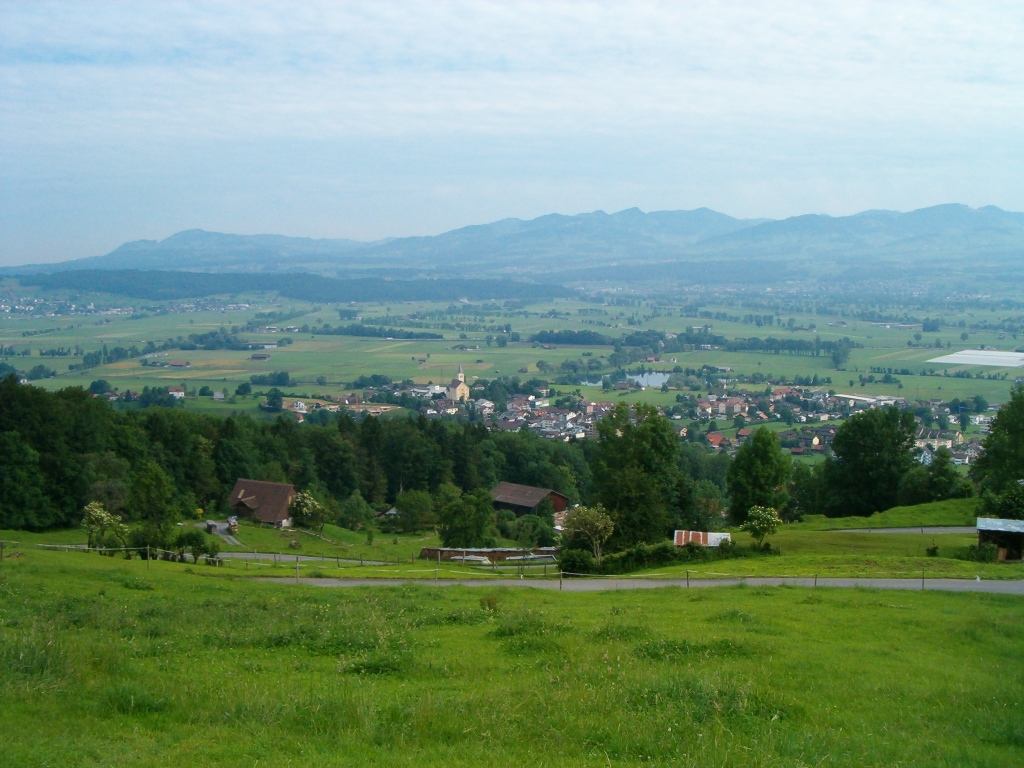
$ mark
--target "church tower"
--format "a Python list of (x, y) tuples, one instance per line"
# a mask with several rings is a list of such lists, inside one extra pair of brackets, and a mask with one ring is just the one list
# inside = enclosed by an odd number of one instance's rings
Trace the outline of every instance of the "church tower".
[(448, 399), (457, 402), (461, 401), (463, 402), (469, 399), (470, 391), (469, 387), (465, 382), (465, 376), (462, 365), (460, 364), (458, 373), (455, 379), (452, 380), (447, 389), (446, 395)]

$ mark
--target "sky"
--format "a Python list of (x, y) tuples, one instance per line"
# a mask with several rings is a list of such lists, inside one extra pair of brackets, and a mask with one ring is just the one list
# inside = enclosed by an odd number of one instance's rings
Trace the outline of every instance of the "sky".
[(503, 218), (641, 207), (644, 211), (709, 207), (737, 217), (783, 217), (805, 213), (844, 215), (874, 208), (905, 210), (951, 202), (1024, 210), (1024, 7), (1019, 2), (701, 2), (385, 2), (169, 2), (0, 0), (0, 265), (56, 261), (106, 253), (126, 241), (163, 238), (185, 229), (360, 239), (427, 234)]

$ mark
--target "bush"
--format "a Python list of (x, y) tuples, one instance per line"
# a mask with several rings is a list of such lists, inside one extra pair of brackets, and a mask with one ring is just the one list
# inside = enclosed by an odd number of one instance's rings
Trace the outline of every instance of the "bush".
[(998, 549), (995, 544), (987, 543), (979, 545), (972, 545), (960, 549), (953, 555), (957, 559), (985, 563), (989, 563), (996, 562), (998, 554)]
[(573, 574), (584, 574), (593, 573), (596, 569), (596, 561), (593, 554), (590, 551), (581, 549), (563, 549), (559, 555), (559, 566), (562, 571)]

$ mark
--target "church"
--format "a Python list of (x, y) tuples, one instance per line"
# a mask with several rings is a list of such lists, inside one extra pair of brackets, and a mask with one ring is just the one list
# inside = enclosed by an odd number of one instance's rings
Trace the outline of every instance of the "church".
[(464, 402), (468, 400), (470, 395), (470, 390), (465, 381), (465, 375), (461, 364), (456, 378), (451, 381), (446, 391), (446, 398), (454, 402)]

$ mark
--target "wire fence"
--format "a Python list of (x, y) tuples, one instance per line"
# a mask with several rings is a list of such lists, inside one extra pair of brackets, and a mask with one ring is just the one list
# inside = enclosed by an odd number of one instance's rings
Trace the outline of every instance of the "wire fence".
[[(294, 569), (295, 579), (299, 581), (305, 569), (308, 578), (331, 578), (322, 570), (327, 567), (337, 571), (372, 568), (375, 573), (395, 574), (395, 578), (410, 577), (416, 581), (441, 581), (477, 580), (494, 581), (557, 580), (560, 584), (567, 579), (608, 582), (651, 581), (665, 580), (680, 585), (690, 586), (691, 582), (730, 581), (741, 583), (786, 580), (805, 583), (815, 586), (837, 580), (878, 579), (920, 582), (923, 590), (929, 578), (928, 569), (869, 571), (858, 570), (847, 575), (834, 573), (770, 574), (733, 573), (698, 569), (686, 569), (682, 575), (679, 571), (631, 574), (597, 574), (566, 571), (556, 568), (557, 564), (465, 564), (462, 571), (442, 566), (440, 560), (437, 566), (425, 568), (395, 568), (396, 563), (347, 558), (339, 556), (293, 555), (275, 552), (243, 552), (233, 551), (210, 554), (150, 547), (91, 547), (85, 544), (59, 544), (33, 543), (28, 545), (42, 550), (100, 554), (112, 557), (122, 554), (130, 559), (133, 555), (145, 560), (148, 566), (153, 561), (176, 562), (195, 565), (201, 562), (214, 567), (227, 567), (240, 570)], [(0, 560), (14, 556), (10, 550), (22, 551), (26, 543), (0, 539)], [(931, 574), (932, 579), (982, 581), (980, 574), (967, 579), (962, 575)], [(415, 565), (415, 556), (409, 564)]]

